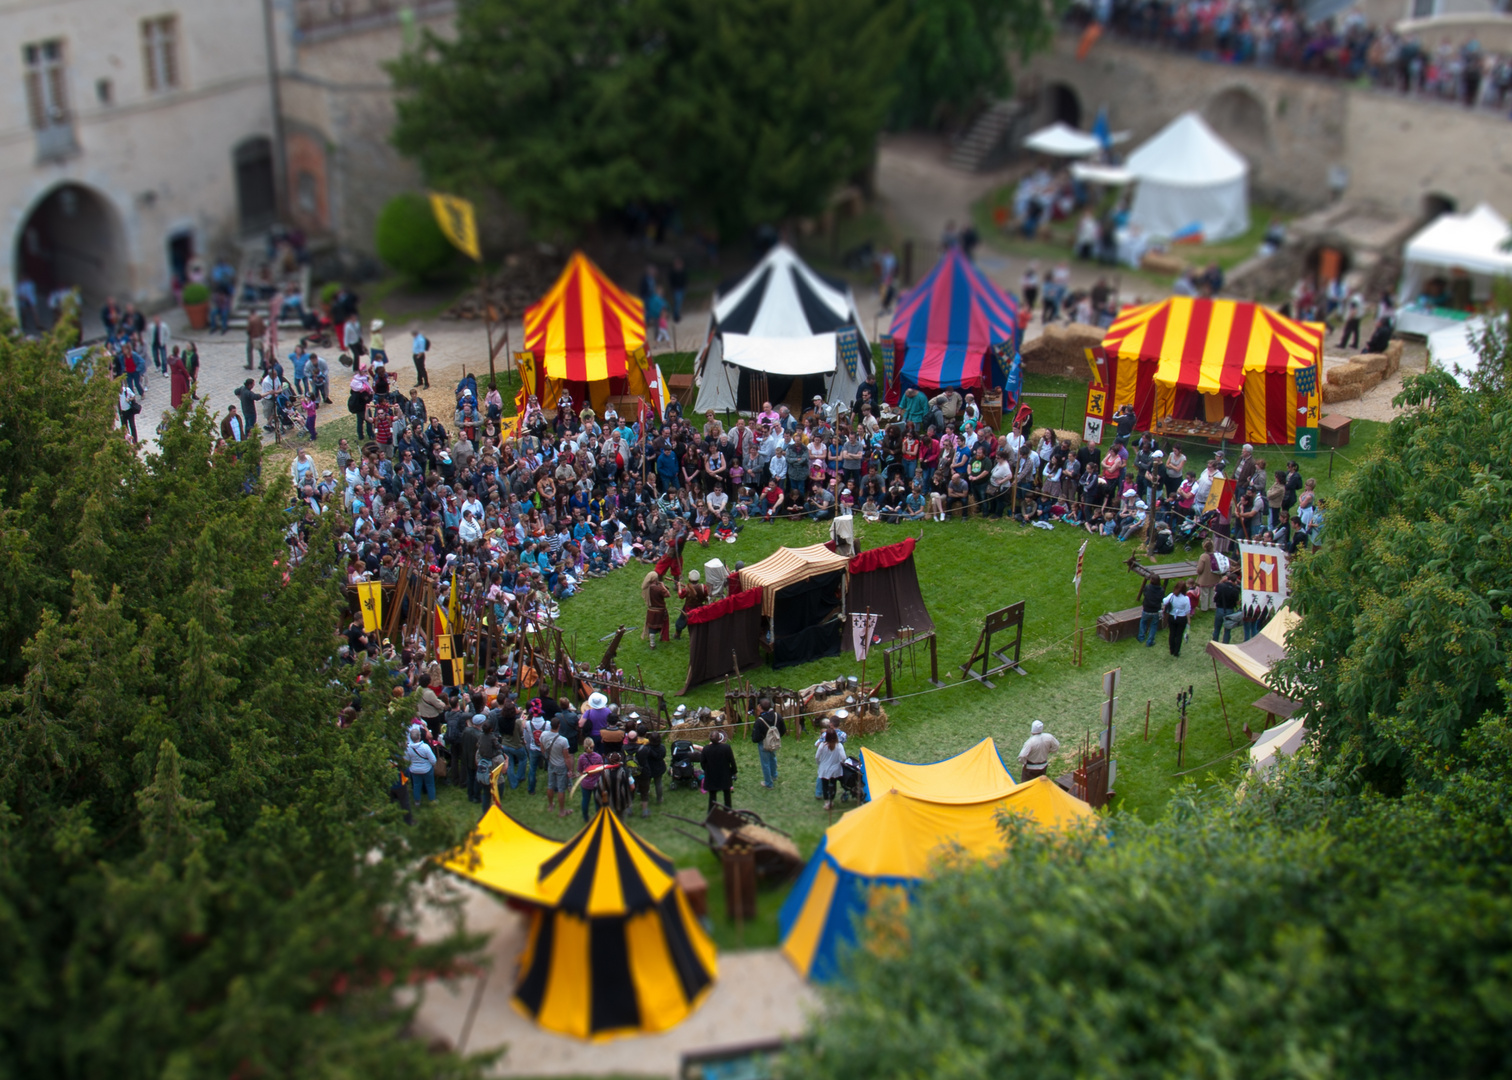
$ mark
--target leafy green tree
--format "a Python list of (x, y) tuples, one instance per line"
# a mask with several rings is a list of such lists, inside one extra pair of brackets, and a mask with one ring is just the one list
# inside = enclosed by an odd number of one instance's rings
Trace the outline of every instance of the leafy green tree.
[(1056, 13), (1063, 3), (1046, 4), (1037, 0), (910, 0), (909, 12), (915, 32), (896, 72), (898, 91), (889, 119), (894, 128), (933, 127), (961, 120), (987, 99), (1007, 97), (1013, 89), (1008, 57), (1014, 55), (1022, 62), (1048, 45), (1054, 32)]
[(893, 57), (907, 43), (901, 0), (738, 0), (712, 5), (683, 0), (632, 0), (611, 6), (589, 0), (465, 0), (459, 6), (455, 40), (429, 35), (391, 68), (400, 97), (394, 143), (419, 161), (431, 182), (451, 188), (493, 187), (526, 214), (539, 232), (574, 231), (633, 201), (665, 201), (702, 210), (729, 231), (817, 210), (834, 189), (869, 165), (876, 135), (892, 92)]
[(437, 278), (458, 265), (458, 254), (437, 223), (429, 200), (419, 194), (411, 192), (394, 196), (383, 208), (376, 223), (375, 234), (376, 248), (380, 259), (391, 268), (412, 279), (423, 282)]
[[(1512, 899), (1506, 886), (1509, 814), (1505, 798), (1459, 807), (1432, 799), (1341, 801), (1328, 782), (1293, 768), (1279, 783), (1236, 802), (1224, 792), (1175, 800), (1163, 819), (1151, 825), (1119, 816), (1108, 838), (1087, 835), (1065, 843), (1019, 830), (1001, 863), (948, 873), (920, 889), (901, 924), (884, 922), (850, 958), (847, 984), (825, 991), (823, 1014), (779, 1074), (809, 1080), (858, 1076), (950, 1080), (984, 1077), (1415, 1077), (1502, 1075), (1512, 1064), (1504, 1033), (1512, 1015)], [(1507, 779), (1503, 765), (1486, 792)]]
[(1435, 371), (1408, 379), (1399, 401), (1410, 410), (1393, 421), (1369, 457), (1354, 471), (1334, 505), (1326, 508), (1327, 543), (1293, 568), (1294, 601), (1306, 615), (1281, 676), (1297, 699), (1309, 703), (1309, 716), (1327, 754), (1354, 769), (1361, 781), (1394, 796), (1414, 785), (1436, 782), (1461, 767), (1462, 739), (1485, 716), (1505, 712), (1508, 697), (1500, 682), (1512, 643), (1506, 606), (1512, 594), (1512, 399), (1505, 390), (1465, 390), (1447, 373)]
[[(317, 529), (309, 561), (290, 567), (286, 535), (292, 521), (282, 469), (264, 477), (257, 443), (212, 453), (213, 421), (205, 411), (182, 411), (153, 454), (138, 458), (112, 429), (114, 388), (109, 378), (67, 370), (60, 336), (39, 344), (22, 341), (0, 324), (0, 366), (12, 389), (1, 402), (7, 441), (0, 442), (0, 542), (18, 586), (7, 585), (4, 633), (16, 646), (0, 696), (0, 947), (6, 958), (7, 992), (0, 996), (0, 1076), (114, 1077), (271, 1076), (462, 1076), (475, 1068), (401, 1037), (408, 1014), (393, 1002), (393, 986), (452, 968), (466, 942), (458, 938), (422, 946), (409, 935), (418, 851), (434, 850), (455, 839), (434, 814), (407, 831), (387, 797), (402, 721), (385, 707), (383, 673), (359, 683), (356, 669), (331, 666), (342, 596), (321, 555), (333, 550), (330, 527)], [(339, 729), (334, 716), (355, 696), (363, 706), (353, 727)]]

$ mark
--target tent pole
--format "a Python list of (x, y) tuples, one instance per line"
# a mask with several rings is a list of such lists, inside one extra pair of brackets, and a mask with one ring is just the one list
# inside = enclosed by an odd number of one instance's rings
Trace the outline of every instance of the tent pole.
[(1228, 735), (1228, 739), (1231, 749), (1233, 746), (1233, 741), (1231, 725), (1226, 710), (1226, 704), (1222, 693), (1220, 673), (1219, 673), (1216, 662), (1216, 657), (1211, 657), (1213, 664), (1215, 679), (1215, 683), (1217, 686)]

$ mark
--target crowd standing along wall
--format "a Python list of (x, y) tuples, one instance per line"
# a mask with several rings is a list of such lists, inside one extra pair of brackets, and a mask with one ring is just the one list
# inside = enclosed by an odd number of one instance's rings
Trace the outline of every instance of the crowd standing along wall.
[(1020, 72), (1021, 93), (1062, 99), (1074, 93), (1086, 128), (1099, 107), (1107, 106), (1112, 128), (1132, 130), (1134, 147), (1183, 111), (1198, 111), (1252, 166), (1252, 191), (1259, 199), (1297, 210), (1318, 208), (1334, 197), (1333, 182), (1344, 180), (1343, 196), (1372, 201), (1399, 213), (1420, 214), (1428, 197), (1450, 200), (1463, 209), (1483, 201), (1512, 214), (1512, 124), (1496, 115), (1285, 72), (1207, 62), (1159, 49), (1099, 41), (1084, 60), (1076, 59), (1077, 37), (1062, 34), (1050, 51), (1030, 61)]

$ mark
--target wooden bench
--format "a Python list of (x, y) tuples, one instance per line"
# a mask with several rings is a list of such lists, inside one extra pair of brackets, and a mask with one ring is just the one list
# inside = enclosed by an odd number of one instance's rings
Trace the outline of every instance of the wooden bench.
[[(1111, 644), (1136, 635), (1143, 612), (1141, 606), (1121, 611), (1105, 613), (1098, 618), (1096, 628), (1099, 638)], [(1162, 613), (1160, 625), (1164, 625), (1164, 614)]]

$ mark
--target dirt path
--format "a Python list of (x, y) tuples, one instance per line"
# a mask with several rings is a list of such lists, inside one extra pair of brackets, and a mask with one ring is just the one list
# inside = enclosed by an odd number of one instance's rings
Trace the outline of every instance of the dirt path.
[[(583, 1042), (546, 1032), (516, 1011), (510, 1003), (517, 962), (525, 944), (527, 925), (525, 917), (510, 910), (497, 898), (471, 885), (457, 884), (464, 894), (462, 914), (468, 932), (492, 935), (484, 953), (489, 969), (480, 989), (476, 976), (427, 986), (415, 1021), (419, 1035), (470, 1052), (507, 1048), (507, 1053), (492, 1074), (499, 1077), (628, 1075), (677, 1078), (683, 1054), (726, 1046), (769, 1042), (793, 1037), (803, 1032), (807, 1013), (818, 1004), (814, 991), (774, 948), (720, 953), (717, 984), (702, 1006), (680, 1025), (665, 1033), (617, 1040), (608, 1046)], [(419, 929), (422, 936), (440, 937), (448, 928), (437, 914), (441, 907), (427, 907), (428, 918)], [(468, 1012), (475, 1007), (477, 1012), (468, 1031)]]

